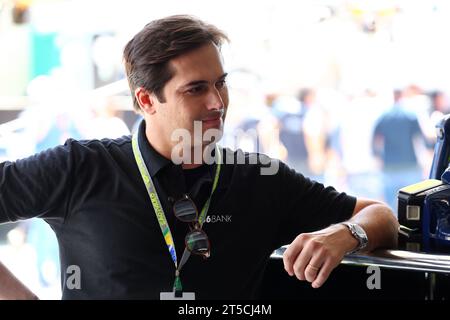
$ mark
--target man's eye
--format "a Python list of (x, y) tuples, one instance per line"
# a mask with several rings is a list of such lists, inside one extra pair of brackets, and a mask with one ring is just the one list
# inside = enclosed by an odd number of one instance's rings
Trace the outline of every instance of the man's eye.
[(186, 91), (189, 94), (198, 94), (204, 91), (205, 89), (205, 87), (203, 86), (196, 86), (191, 88)]
[(220, 80), (222, 81), (218, 81), (216, 84), (216, 87), (217, 89), (221, 89), (225, 87), (226, 85), (226, 80)]

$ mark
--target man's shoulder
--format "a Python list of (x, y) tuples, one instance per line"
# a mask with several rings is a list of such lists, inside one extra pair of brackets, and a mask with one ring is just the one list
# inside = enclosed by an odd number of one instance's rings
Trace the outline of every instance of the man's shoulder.
[(97, 139), (82, 140), (68, 139), (63, 146), (58, 147), (69, 153), (76, 159), (82, 158), (85, 159), (97, 159), (101, 158), (106, 159), (110, 159), (128, 157), (132, 156), (131, 136), (121, 136), (123, 137), (113, 139), (109, 138)]
[[(273, 160), (277, 160), (271, 158), (265, 154), (260, 152), (251, 152), (245, 151), (241, 149), (232, 149), (228, 147), (221, 147), (222, 152), (224, 155), (224, 160), (229, 159), (245, 159), (249, 161), (251, 160), (255, 161), (256, 160), (265, 160), (267, 161), (272, 159)], [(230, 163), (233, 164), (235, 163)]]
[(101, 149), (122, 148), (127, 147), (131, 145), (131, 135), (127, 135), (118, 138), (110, 139), (112, 138), (94, 139), (78, 140), (72, 139), (68, 139), (65, 144), (65, 145), (73, 147), (78, 147), (90, 149)]

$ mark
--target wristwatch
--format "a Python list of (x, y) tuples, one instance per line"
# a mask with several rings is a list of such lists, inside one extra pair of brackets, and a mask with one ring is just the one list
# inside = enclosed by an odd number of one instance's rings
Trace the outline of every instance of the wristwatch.
[(354, 253), (365, 248), (367, 246), (368, 242), (368, 238), (366, 233), (363, 228), (359, 225), (355, 223), (347, 222), (342, 222), (343, 225), (347, 226), (353, 236), (358, 240), (359, 244), (355, 249), (348, 253)]

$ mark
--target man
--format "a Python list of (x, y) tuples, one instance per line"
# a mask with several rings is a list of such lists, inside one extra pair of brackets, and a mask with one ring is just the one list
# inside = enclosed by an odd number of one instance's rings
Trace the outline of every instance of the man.
[(421, 144), (422, 149), (426, 150), (426, 138), (422, 131), (416, 114), (402, 104), (402, 90), (394, 90), (394, 102), (390, 109), (383, 113), (377, 120), (372, 137), (372, 151), (379, 160), (383, 174), (384, 201), (397, 212), (397, 191), (404, 186), (410, 185), (422, 180), (422, 170), (416, 154), (416, 148)]
[[(256, 298), (265, 267), (273, 250), (292, 241), (284, 256), (285, 268), (289, 275), (308, 281), (316, 288), (321, 286), (346, 253), (362, 247), (366, 250), (396, 245), (397, 223), (390, 210), (384, 205), (373, 201), (353, 198), (309, 180), (281, 163), (273, 170), (263, 170), (278, 162), (262, 157), (251, 163), (252, 155), (219, 148), (212, 141), (220, 136), (228, 104), (228, 94), (219, 46), (227, 37), (215, 27), (187, 16), (173, 16), (151, 22), (128, 43), (124, 52), (126, 70), (136, 109), (143, 114), (144, 120), (135, 135), (113, 140), (78, 142), (70, 139), (65, 145), (14, 163), (3, 163), (0, 168), (0, 216), (2, 222), (37, 216), (44, 218), (55, 231), (60, 245), (63, 294), (63, 299), (98, 298), (129, 299), (192, 298), (203, 299)], [(3, 298), (34, 297), (3, 268), (0, 272), (0, 290)], [(357, 225), (337, 224), (348, 219)], [(353, 235), (355, 228), (363, 233)]]

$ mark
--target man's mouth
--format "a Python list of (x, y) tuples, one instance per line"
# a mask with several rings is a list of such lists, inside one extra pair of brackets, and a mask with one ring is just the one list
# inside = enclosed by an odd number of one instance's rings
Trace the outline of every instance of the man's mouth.
[(216, 112), (216, 113), (209, 115), (202, 119), (202, 122), (205, 124), (212, 124), (218, 122), (220, 122), (223, 117), (224, 113), (225, 112)]
[(203, 122), (210, 122), (220, 120), (222, 116), (220, 115), (214, 117), (210, 117), (203, 119)]

